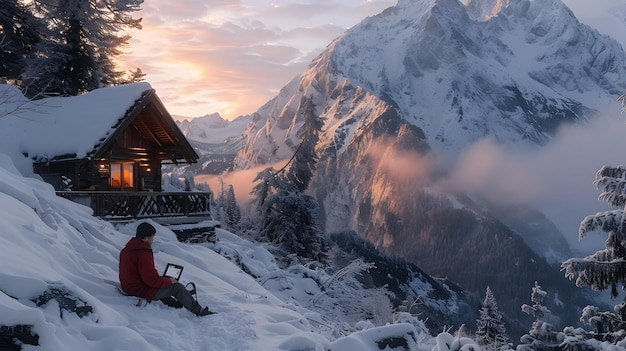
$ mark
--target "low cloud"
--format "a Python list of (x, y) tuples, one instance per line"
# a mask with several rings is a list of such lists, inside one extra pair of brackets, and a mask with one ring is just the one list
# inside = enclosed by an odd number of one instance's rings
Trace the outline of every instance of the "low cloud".
[(598, 199), (599, 191), (593, 185), (596, 172), (605, 165), (616, 166), (626, 163), (626, 125), (623, 117), (616, 114), (608, 117), (598, 117), (582, 125), (570, 125), (562, 128), (548, 145), (524, 151), (513, 151), (488, 138), (477, 142), (466, 149), (458, 158), (451, 168), (442, 171), (443, 164), (433, 157), (426, 157), (415, 152), (400, 150), (387, 143), (374, 144), (367, 153), (375, 165), (394, 181), (418, 187), (425, 185), (445, 191), (454, 191), (477, 195), (494, 203), (506, 205), (529, 204), (540, 211), (559, 228), (574, 251), (588, 254), (602, 247), (606, 236), (603, 232), (592, 233), (581, 241), (578, 240), (578, 226), (586, 216), (613, 209)]
[(612, 209), (606, 204), (598, 200), (599, 191), (592, 185), (596, 172), (605, 165), (617, 166), (626, 163), (626, 126), (623, 119), (614, 116), (598, 118), (585, 125), (563, 127), (551, 143), (537, 150), (523, 153), (508, 151), (488, 140), (481, 141), (468, 148), (458, 161), (448, 184), (462, 191), (479, 194), (497, 203), (530, 203), (540, 210), (559, 227), (574, 250), (586, 250), (599, 247), (605, 238), (598, 235), (592, 235), (581, 242), (578, 241), (578, 226), (585, 216)]
[(196, 184), (205, 183), (209, 185), (214, 195), (217, 196), (222, 192), (222, 184), (225, 190), (228, 185), (233, 185), (233, 187), (238, 204), (243, 212), (247, 212), (251, 210), (250, 203), (253, 197), (251, 193), (253, 188), (257, 184), (253, 181), (257, 177), (258, 173), (269, 167), (274, 167), (275, 170), (282, 168), (286, 161), (281, 162), (273, 165), (265, 165), (249, 169), (236, 171), (221, 175), (200, 175), (193, 177)]
[(506, 204), (512, 204), (528, 202), (536, 196), (541, 186), (538, 172), (534, 168), (532, 159), (525, 155), (507, 152), (499, 146), (491, 139), (484, 139), (474, 144), (462, 153), (450, 176), (445, 182), (447, 187), (453, 190), (480, 194), (490, 201)]
[(433, 172), (437, 169), (437, 160), (433, 157), (429, 155), (422, 155), (413, 150), (400, 149), (391, 142), (387, 140), (374, 142), (368, 149), (367, 154), (372, 164), (376, 166), (378, 171), (383, 173), (393, 182), (403, 184), (409, 183), (413, 184), (417, 187), (427, 185), (433, 176)]
[[(379, 170), (396, 182), (421, 184), (428, 179), (435, 179), (433, 186), (482, 196), (496, 203), (508, 204), (525, 203), (530, 204), (545, 214), (561, 231), (574, 251), (588, 254), (602, 247), (606, 238), (604, 233), (592, 233), (582, 241), (578, 241), (578, 226), (586, 216), (613, 209), (598, 199), (599, 191), (592, 185), (596, 172), (605, 165), (617, 166), (626, 163), (626, 125), (622, 116), (598, 117), (584, 125), (563, 127), (550, 143), (540, 148), (524, 152), (508, 150), (489, 139), (482, 140), (469, 147), (458, 159), (445, 178), (439, 170), (441, 166), (435, 158), (422, 156), (415, 152), (397, 149), (388, 143), (373, 144), (367, 153)], [(242, 210), (248, 206), (254, 178), (267, 165), (258, 168), (230, 173), (221, 178), (224, 183), (233, 185)], [(208, 182), (215, 193), (219, 193), (220, 176), (198, 176), (196, 182)], [(283, 166), (285, 162), (275, 165), (275, 169)]]

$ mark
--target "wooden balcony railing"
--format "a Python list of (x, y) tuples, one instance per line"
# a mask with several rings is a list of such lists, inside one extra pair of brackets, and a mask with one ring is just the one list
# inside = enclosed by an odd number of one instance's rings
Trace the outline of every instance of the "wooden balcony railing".
[(60, 191), (56, 194), (92, 208), (95, 216), (108, 220), (173, 217), (180, 216), (209, 216), (211, 193), (207, 192), (125, 192), (103, 191)]

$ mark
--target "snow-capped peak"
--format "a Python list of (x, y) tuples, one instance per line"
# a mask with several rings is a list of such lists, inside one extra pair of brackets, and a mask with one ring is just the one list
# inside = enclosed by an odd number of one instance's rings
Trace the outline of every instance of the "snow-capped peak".
[[(240, 165), (252, 165), (272, 159), (288, 158), (293, 151), (289, 145), (297, 144), (297, 120), (293, 116), (302, 95), (311, 96), (323, 117), (327, 117), (327, 131), (345, 132), (342, 124), (351, 114), (360, 116), (356, 120), (366, 123), (363, 118), (372, 114), (356, 112), (356, 100), (342, 101), (335, 99), (341, 91), (358, 91), (365, 96), (393, 107), (404, 120), (422, 130), (430, 147), (453, 157), (467, 146), (488, 136), (499, 143), (520, 148), (532, 148), (549, 142), (562, 123), (582, 123), (590, 118), (595, 111), (618, 109), (614, 99), (626, 90), (626, 55), (618, 42), (580, 23), (565, 5), (557, 0), (514, 1), (474, 0), (467, 7), (457, 0), (402, 1), (398, 4), (362, 21), (333, 42), (301, 75), (282, 90), (278, 96), (260, 109), (256, 120), (246, 133), (249, 137), (248, 144), (238, 161)], [(472, 20), (478, 10), (495, 15), (483, 21)]]

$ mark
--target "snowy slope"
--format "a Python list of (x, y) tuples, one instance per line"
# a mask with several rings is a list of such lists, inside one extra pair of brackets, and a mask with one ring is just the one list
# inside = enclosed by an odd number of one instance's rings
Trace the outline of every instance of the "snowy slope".
[(596, 3), (591, 7), (589, 2), (585, 0), (564, 0), (563, 2), (574, 12), (581, 21), (602, 33), (611, 36), (620, 42), (622, 46), (626, 48), (626, 4), (621, 0), (607, 0)]
[[(3, 268), (0, 278), (0, 327), (22, 326), (38, 336), (38, 346), (23, 344), (22, 350), (238, 350), (378, 350), (377, 343), (386, 338), (404, 338), (412, 351), (432, 349), (434, 340), (424, 332), (421, 322), (396, 324), (379, 328), (363, 322), (361, 331), (352, 334), (343, 326), (314, 311), (300, 306), (320, 292), (309, 277), (285, 273), (277, 267), (271, 255), (265, 249), (218, 229), (219, 243), (190, 245), (178, 242), (173, 232), (156, 224), (155, 263), (160, 270), (169, 262), (184, 265), (182, 282), (194, 281), (198, 285), (200, 302), (218, 313), (201, 319), (184, 310), (175, 310), (158, 302), (136, 307), (137, 298), (120, 295), (115, 287), (119, 251), (133, 234), (136, 223), (116, 227), (91, 216), (91, 209), (56, 196), (51, 186), (37, 179), (23, 177), (6, 155), (0, 153), (0, 220), (3, 230), (0, 240), (0, 252)], [(279, 288), (274, 295), (229, 259), (242, 263), (265, 281), (273, 281)]]

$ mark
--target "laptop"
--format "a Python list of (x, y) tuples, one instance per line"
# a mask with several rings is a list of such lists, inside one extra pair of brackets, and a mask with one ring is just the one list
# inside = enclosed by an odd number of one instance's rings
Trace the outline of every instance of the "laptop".
[(163, 276), (174, 278), (179, 281), (184, 267), (183, 266), (170, 263), (168, 263), (163, 274)]

